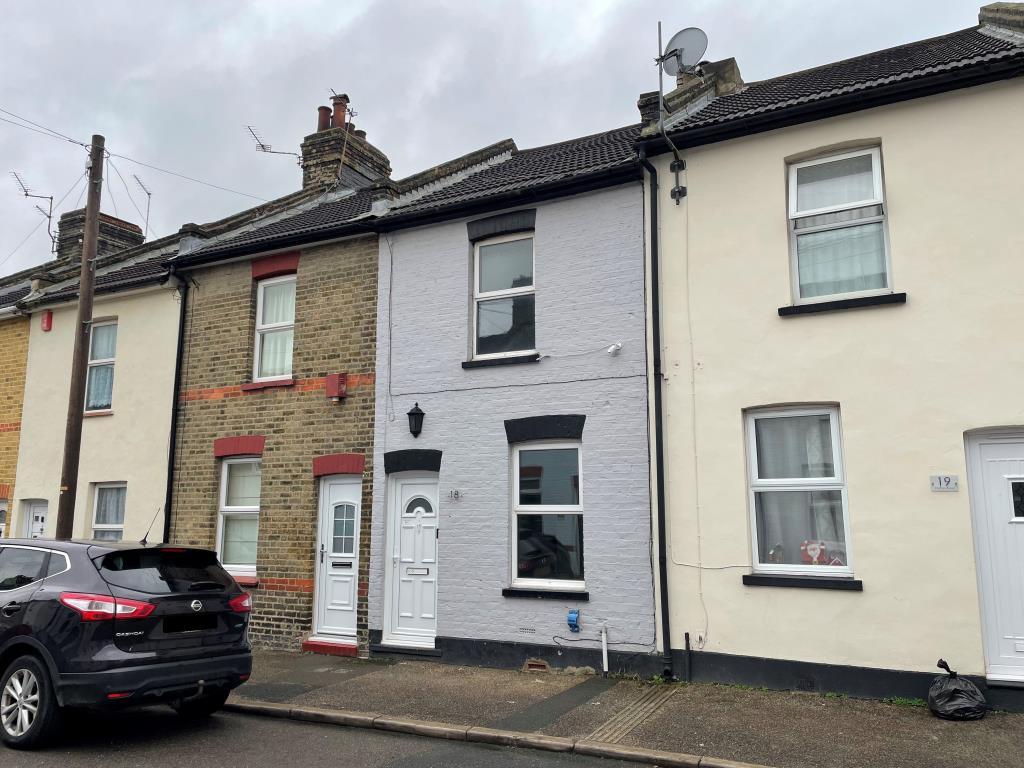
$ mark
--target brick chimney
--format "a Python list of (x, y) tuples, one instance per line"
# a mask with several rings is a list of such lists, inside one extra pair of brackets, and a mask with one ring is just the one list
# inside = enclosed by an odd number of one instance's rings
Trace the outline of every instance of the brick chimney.
[[(141, 244), (146, 240), (141, 228), (132, 223), (101, 213), (99, 219), (98, 248), (97, 252), (100, 257), (116, 253)], [(62, 261), (75, 262), (81, 261), (82, 243), (85, 225), (85, 208), (64, 213), (60, 217), (58, 224), (58, 243), (57, 258)]]
[(304, 190), (335, 184), (340, 180), (343, 186), (356, 188), (368, 186), (376, 181), (389, 178), (391, 173), (390, 163), (386, 155), (367, 141), (365, 130), (356, 130), (348, 115), (349, 97), (344, 94), (332, 96), (333, 109), (324, 106), (318, 107), (317, 131), (305, 138), (301, 146)]
[[(666, 122), (670, 116), (683, 111), (693, 114), (709, 104), (717, 98), (743, 90), (745, 86), (735, 58), (729, 58), (714, 62), (703, 61), (693, 71), (681, 72), (677, 75), (676, 88), (665, 94)], [(637, 104), (642, 120), (646, 125), (641, 135), (651, 135), (656, 132), (659, 118), (658, 92), (641, 94)]]
[(1016, 2), (997, 2), (981, 7), (979, 13), (979, 24), (987, 25), (1009, 30), (1018, 34), (1024, 34), (1024, 3)]

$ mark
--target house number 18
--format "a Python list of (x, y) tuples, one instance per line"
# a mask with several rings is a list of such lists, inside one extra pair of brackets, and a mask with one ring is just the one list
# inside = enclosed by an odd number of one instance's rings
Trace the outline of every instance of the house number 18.
[(448, 495), (450, 499), (458, 501), (461, 497), (461, 491), (456, 489), (452, 489), (454, 490), (450, 490)]

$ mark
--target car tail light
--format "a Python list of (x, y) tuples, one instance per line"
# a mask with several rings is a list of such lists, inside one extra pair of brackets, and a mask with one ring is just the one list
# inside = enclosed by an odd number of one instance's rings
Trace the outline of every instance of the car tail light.
[(250, 613), (252, 609), (252, 598), (250, 594), (243, 592), (243, 593), (233, 598), (229, 602), (229, 607), (233, 612), (240, 613)]
[(129, 698), (133, 695), (132, 692), (116, 692), (107, 694), (107, 700), (121, 700)]
[(153, 603), (103, 595), (78, 593), (61, 593), (60, 602), (80, 615), (83, 621), (101, 621), (110, 620), (115, 618), (123, 620), (144, 618), (152, 614), (156, 607)]

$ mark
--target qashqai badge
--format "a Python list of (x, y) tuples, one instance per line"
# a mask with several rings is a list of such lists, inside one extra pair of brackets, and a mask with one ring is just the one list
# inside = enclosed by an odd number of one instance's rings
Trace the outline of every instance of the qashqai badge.
[(199, 600), (195, 600), (191, 603), (191, 607), (193, 611), (198, 612), (202, 610), (203, 606), (202, 602)]

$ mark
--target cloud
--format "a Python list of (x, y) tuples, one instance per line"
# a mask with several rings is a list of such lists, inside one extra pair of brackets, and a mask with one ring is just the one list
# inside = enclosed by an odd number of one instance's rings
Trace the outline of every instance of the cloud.
[[(244, 126), (254, 124), (273, 148), (292, 152), (315, 127), (317, 105), (327, 103), (331, 88), (350, 94), (358, 125), (390, 158), (397, 177), (409, 174), (503, 138), (512, 137), (520, 147), (539, 145), (633, 123), (638, 93), (655, 89), (656, 21), (663, 20), (666, 37), (683, 26), (702, 26), (712, 39), (707, 58), (737, 57), (746, 80), (760, 79), (975, 24), (978, 2), (795, 1), (666, 3), (655, 0), (580, 0), (576, 2), (435, 0), (203, 2), (172, 3), (103, 2), (96, 4), (42, 2), (9, 6), (0, 35), (0, 107), (85, 141), (102, 132), (111, 151), (267, 199), (295, 190), (302, 176), (291, 156), (258, 154)], [(151, 226), (157, 237), (174, 232), (186, 221), (210, 221), (253, 204), (254, 200), (204, 187), (115, 159), (139, 208), (145, 211), (145, 197), (130, 175), (136, 172), (153, 192)], [(62, 196), (84, 172), (83, 148), (0, 123), (0, 171), (18, 169), (37, 192)], [(13, 186), (0, 185), (0, 275), (47, 261), (48, 243), (43, 226), (11, 257), (13, 249), (42, 219)], [(121, 182), (112, 170), (104, 198), (104, 211), (142, 224)], [(77, 191), (69, 196), (60, 210), (76, 207)]]

